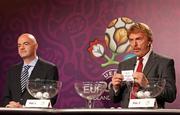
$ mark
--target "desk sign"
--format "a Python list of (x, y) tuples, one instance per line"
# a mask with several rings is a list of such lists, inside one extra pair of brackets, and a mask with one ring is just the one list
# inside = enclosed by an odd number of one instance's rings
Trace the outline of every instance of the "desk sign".
[(52, 108), (50, 100), (46, 100), (42, 99), (43, 100), (39, 99), (41, 100), (35, 99), (28, 99), (26, 102), (25, 107), (39, 108)]
[(133, 70), (125, 70), (121, 71), (121, 72), (124, 78), (123, 81), (134, 81), (134, 79), (132, 75), (133, 75)]
[(130, 99), (129, 104), (129, 106), (127, 107), (132, 108), (149, 108), (147, 107), (151, 108), (154, 108), (155, 107), (156, 99), (154, 98), (146, 98), (144, 99)]

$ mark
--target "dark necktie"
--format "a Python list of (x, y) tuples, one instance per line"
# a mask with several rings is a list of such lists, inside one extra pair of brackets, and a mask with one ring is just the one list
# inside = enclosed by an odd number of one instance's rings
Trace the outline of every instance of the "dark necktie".
[(23, 92), (26, 86), (26, 85), (28, 78), (29, 74), (28, 71), (31, 66), (27, 65), (22, 68), (24, 68), (21, 74), (21, 91)]
[[(136, 97), (134, 94), (138, 91), (139, 87), (140, 86), (136, 83), (134, 83), (131, 93), (131, 99), (135, 99)], [(138, 66), (136, 72), (142, 72), (143, 64), (143, 58), (141, 57), (137, 59), (139, 60)]]

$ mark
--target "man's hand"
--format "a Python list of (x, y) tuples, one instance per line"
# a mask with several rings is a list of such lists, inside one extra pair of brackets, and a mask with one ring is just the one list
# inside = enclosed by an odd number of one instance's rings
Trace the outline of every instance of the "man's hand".
[(8, 105), (5, 106), (8, 108), (22, 108), (23, 107), (19, 102), (11, 101), (10, 101)]
[(140, 86), (145, 88), (147, 86), (148, 82), (148, 81), (145, 75), (141, 72), (136, 72), (133, 74), (134, 80), (134, 82), (139, 84)]
[(112, 84), (114, 89), (117, 90), (118, 90), (120, 86), (122, 81), (123, 81), (123, 75), (118, 73), (115, 73), (112, 77)]

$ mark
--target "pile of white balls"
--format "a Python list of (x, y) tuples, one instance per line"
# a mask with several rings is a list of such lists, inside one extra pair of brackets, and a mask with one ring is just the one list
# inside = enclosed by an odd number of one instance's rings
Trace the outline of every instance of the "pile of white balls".
[(136, 95), (137, 95), (138, 98), (149, 98), (150, 96), (150, 92), (148, 91), (143, 91), (145, 92), (141, 91), (138, 91)]
[(41, 93), (43, 92), (37, 92), (35, 96), (35, 98), (45, 98), (45, 99), (49, 98), (49, 93), (47, 92)]

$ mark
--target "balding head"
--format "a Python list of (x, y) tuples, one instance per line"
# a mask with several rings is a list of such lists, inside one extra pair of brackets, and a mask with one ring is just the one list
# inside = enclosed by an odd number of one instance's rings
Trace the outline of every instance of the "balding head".
[(32, 34), (26, 33), (24, 33), (20, 35), (18, 39), (19, 40), (20, 39), (27, 38), (31, 40), (32, 40), (32, 43), (33, 41), (36, 45), (37, 43), (37, 42), (35, 38)]
[(29, 62), (33, 60), (36, 56), (36, 53), (38, 46), (37, 42), (35, 38), (32, 34), (27, 33), (23, 33), (25, 34), (20, 35), (18, 39), (18, 52), (21, 57), (22, 57), (25, 62)]

